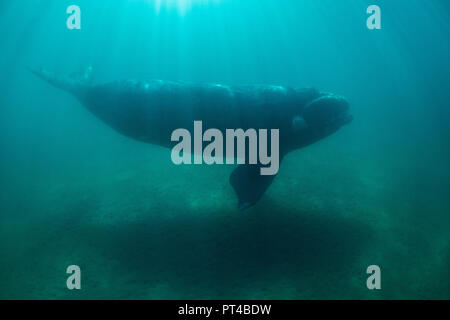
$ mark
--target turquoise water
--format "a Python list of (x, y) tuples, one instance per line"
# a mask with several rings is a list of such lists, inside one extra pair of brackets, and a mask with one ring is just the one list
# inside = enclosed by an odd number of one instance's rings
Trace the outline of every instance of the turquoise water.
[[(89, 0), (44, 0), (40, 1), (12, 0), (0, 2), (0, 62), (1, 72), (0, 119), (0, 299), (106, 299), (227, 299), (231, 298), (260, 299), (450, 299), (450, 125), (449, 93), (450, 89), (450, 6), (447, 0), (344, 0), (217, 0), (213, 1)], [(274, 183), (257, 205), (243, 212), (236, 209), (237, 199), (227, 180), (234, 166), (175, 166), (170, 160), (170, 150), (128, 139), (107, 127), (83, 108), (73, 97), (52, 87), (28, 73), (27, 66), (45, 67), (63, 75), (92, 66), (94, 83), (123, 79), (156, 79), (237, 84), (274, 84), (312, 87), (344, 95), (351, 104), (354, 121), (334, 135), (307, 148), (293, 152), (284, 159)], [(66, 7), (77, 3), (82, 11), (82, 30), (66, 29)], [(79, 265), (82, 271), (82, 290), (66, 289), (66, 266)], [(366, 8), (373, 3), (381, 6), (382, 30), (368, 30)], [(367, 266), (380, 265), (382, 289), (371, 291), (366, 288)]]

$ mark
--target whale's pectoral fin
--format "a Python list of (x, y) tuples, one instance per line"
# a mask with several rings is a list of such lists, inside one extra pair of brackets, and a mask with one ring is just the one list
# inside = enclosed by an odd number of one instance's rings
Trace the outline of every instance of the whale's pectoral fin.
[(238, 197), (240, 210), (244, 210), (254, 205), (262, 196), (271, 184), (275, 176), (276, 175), (261, 175), (260, 171), (261, 167), (260, 165), (243, 164), (234, 169), (230, 176), (230, 182)]

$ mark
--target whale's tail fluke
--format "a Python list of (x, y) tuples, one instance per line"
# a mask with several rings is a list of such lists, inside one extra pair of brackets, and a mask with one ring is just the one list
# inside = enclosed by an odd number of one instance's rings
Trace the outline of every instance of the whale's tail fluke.
[(85, 71), (84, 76), (71, 77), (65, 76), (58, 76), (51, 72), (43, 68), (34, 68), (28, 67), (29, 71), (47, 82), (55, 87), (60, 89), (77, 95), (81, 93), (85, 87), (89, 84), (92, 68), (90, 67)]

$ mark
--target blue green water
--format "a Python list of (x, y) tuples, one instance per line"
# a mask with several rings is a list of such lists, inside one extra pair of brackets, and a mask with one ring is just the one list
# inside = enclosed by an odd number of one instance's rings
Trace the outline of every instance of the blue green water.
[[(0, 2), (0, 299), (106, 299), (227, 299), (231, 298), (262, 299), (450, 299), (450, 103), (450, 3), (446, 0), (214, 0), (114, 0), (10, 0)], [(37, 79), (26, 70), (27, 66), (44, 67), (61, 74), (78, 72), (91, 64), (95, 83), (121, 79), (156, 79), (237, 84), (274, 84), (312, 87), (344, 95), (350, 101), (354, 121), (334, 135), (307, 148), (293, 152), (284, 159), (274, 183), (257, 205), (243, 212), (236, 209), (237, 199), (227, 180), (234, 166), (175, 166), (170, 159), (170, 150), (130, 140), (107, 127), (82, 107), (74, 98)], [(82, 30), (66, 29), (66, 7), (77, 3), (82, 11)], [(79, 265), (82, 271), (82, 290), (66, 289), (66, 266)], [(366, 286), (366, 268), (373, 264), (381, 266), (382, 289), (370, 291)], [(366, 8), (373, 3), (381, 6), (382, 30), (368, 30)]]

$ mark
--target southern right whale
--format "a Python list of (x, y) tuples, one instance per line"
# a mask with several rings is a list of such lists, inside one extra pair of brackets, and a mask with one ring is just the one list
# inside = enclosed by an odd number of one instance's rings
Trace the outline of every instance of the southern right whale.
[[(148, 81), (118, 81), (102, 84), (92, 84), (88, 72), (80, 77), (58, 76), (44, 69), (29, 69), (36, 75), (56, 87), (71, 93), (94, 115), (120, 133), (133, 139), (170, 148), (175, 144), (171, 140), (171, 133), (178, 128), (191, 128), (194, 121), (201, 120), (205, 128), (217, 128), (223, 132), (227, 129), (238, 128), (245, 130), (250, 128), (259, 129), (279, 128), (279, 162), (289, 152), (309, 145), (332, 134), (353, 119), (349, 112), (349, 104), (343, 97), (329, 93), (323, 93), (311, 88), (298, 88), (268, 85), (228, 86), (217, 84), (197, 84), (156, 80)], [(273, 181), (274, 176), (260, 176), (260, 165), (243, 164), (236, 167), (230, 176), (230, 182), (237, 195), (240, 209), (248, 208), (258, 201)]]

